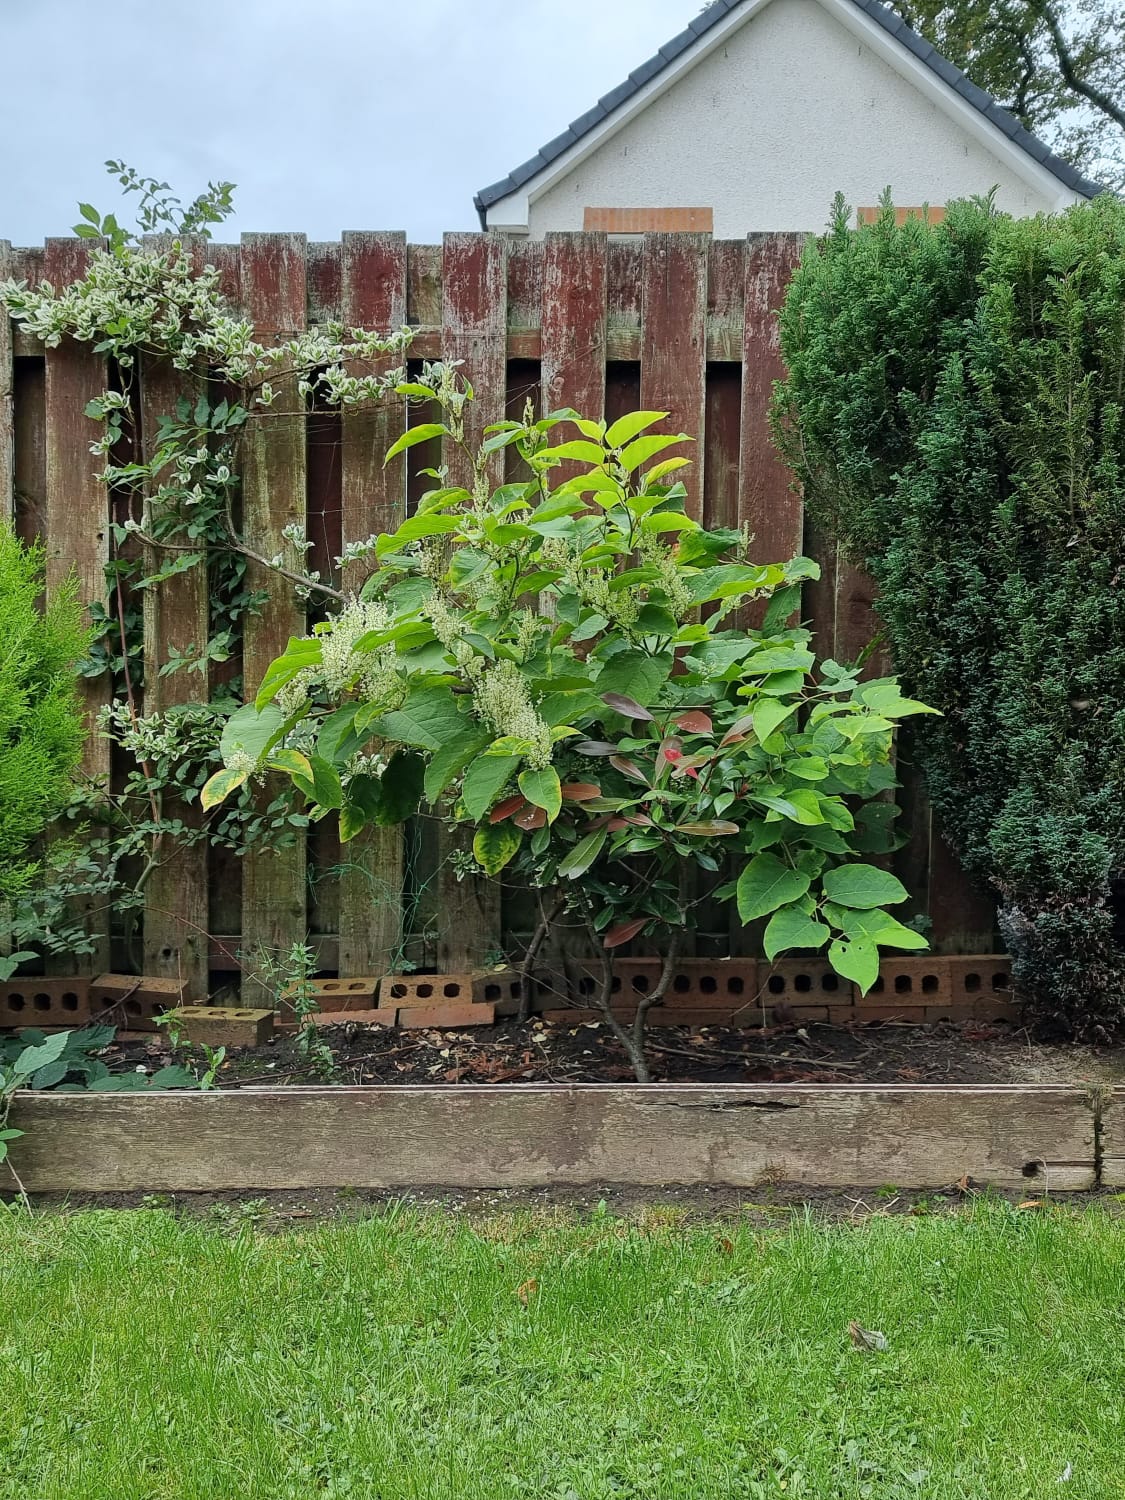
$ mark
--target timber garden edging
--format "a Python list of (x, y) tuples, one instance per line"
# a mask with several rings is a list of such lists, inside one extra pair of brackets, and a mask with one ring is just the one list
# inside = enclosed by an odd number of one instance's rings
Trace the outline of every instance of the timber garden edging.
[(23, 1093), (15, 1098), (9, 1123), (26, 1133), (12, 1144), (11, 1163), (28, 1191), (90, 1192), (356, 1188), (512, 1188), (625, 1184), (642, 1187), (682, 1185), (752, 1188), (783, 1182), (822, 1187), (942, 1188), (969, 1177), (978, 1185), (1054, 1192), (1125, 1185), (1125, 1089), (1107, 1091), (1068, 1085), (675, 1085), (255, 1087), (182, 1094)]

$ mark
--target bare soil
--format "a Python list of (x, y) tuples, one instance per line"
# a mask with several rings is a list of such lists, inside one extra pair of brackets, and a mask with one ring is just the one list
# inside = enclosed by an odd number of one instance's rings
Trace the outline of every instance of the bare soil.
[[(883, 1022), (849, 1026), (815, 1025), (754, 1030), (716, 1026), (651, 1028), (648, 1043), (654, 1081), (704, 1083), (1058, 1083), (1125, 1084), (1125, 1047), (1105, 1048), (1035, 1041), (1028, 1032), (993, 1026)], [(317, 1034), (332, 1048), (332, 1069), (304, 1055), (295, 1036), (276, 1037), (263, 1047), (231, 1050), (218, 1077), (219, 1088), (329, 1082), (354, 1085), (559, 1084), (617, 1084), (631, 1080), (633, 1073), (619, 1044), (603, 1024), (558, 1025), (546, 1016), (522, 1025), (508, 1020), (495, 1026), (448, 1031), (404, 1031), (355, 1023), (324, 1029)], [(154, 1070), (177, 1058), (164, 1036), (122, 1038), (103, 1055), (113, 1071), (139, 1067)]]

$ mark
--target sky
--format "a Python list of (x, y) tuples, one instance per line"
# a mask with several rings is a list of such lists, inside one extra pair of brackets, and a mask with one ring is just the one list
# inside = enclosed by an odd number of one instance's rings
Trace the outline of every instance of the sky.
[(0, 238), (22, 246), (71, 231), (81, 199), (117, 213), (120, 193), (102, 165), (114, 157), (167, 182), (186, 203), (212, 179), (236, 182), (236, 214), (215, 236), (226, 241), (245, 231), (304, 231), (310, 239), (336, 240), (344, 229), (404, 230), (417, 243), (439, 242), (443, 230), (478, 228), (472, 195), (530, 156), (680, 30), (703, 8), (702, 0), (222, 0), (108, 0), (0, 0), (0, 56), (6, 61), (0, 101)]

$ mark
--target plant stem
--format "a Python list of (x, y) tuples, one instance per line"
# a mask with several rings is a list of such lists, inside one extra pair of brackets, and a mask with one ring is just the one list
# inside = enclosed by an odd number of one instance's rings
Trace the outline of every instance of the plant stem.
[(638, 1083), (650, 1083), (651, 1079), (643, 1044), (644, 1025), (642, 1019), (639, 1034), (635, 1024), (632, 1030), (622, 1024), (614, 1013), (612, 1004), (613, 992), (614, 966), (611, 952), (604, 947), (591, 917), (587, 917), (586, 928), (602, 967), (601, 982), (592, 999), (593, 1006), (599, 1013), (627, 1054)]
[(565, 900), (560, 896), (556, 900), (549, 912), (544, 910), (541, 897), (539, 903), (540, 919), (522, 960), (520, 968), (520, 999), (517, 1021), (522, 1024), (528, 1021), (531, 1007), (534, 964), (554, 922), (563, 910)]

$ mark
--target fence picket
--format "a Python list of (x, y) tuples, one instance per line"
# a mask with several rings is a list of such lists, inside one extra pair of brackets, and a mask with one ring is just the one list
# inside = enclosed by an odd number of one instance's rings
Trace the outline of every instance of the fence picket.
[[(303, 402), (291, 377), (275, 380), (276, 405), (248, 424), (243, 471), (243, 524), (257, 551), (268, 558), (279, 554), (300, 565), (303, 558), (281, 534), (291, 524), (304, 529), (306, 522), (306, 422)], [(300, 840), (285, 850), (249, 854), (242, 862), (242, 948), (253, 966), (266, 954), (276, 959), (294, 942), (303, 940), (307, 932), (306, 847)], [(245, 314), (254, 324), (260, 341), (273, 344), (303, 330), (306, 322), (306, 239), (300, 234), (246, 234), (242, 238), (241, 291)], [(292, 585), (253, 563), (249, 565), (250, 582), (269, 591), (261, 613), (247, 617), (243, 649), (245, 696), (250, 702), (271, 660), (284, 649), (290, 636), (305, 631), (305, 610), (295, 602)]]
[[(181, 847), (170, 841), (168, 847), (159, 851), (144, 890), (144, 972), (187, 982), (192, 1000), (203, 1000), (207, 992), (207, 846), (202, 842)], [(206, 563), (166, 578), (161, 585), (142, 591), (144, 639), (144, 713), (164, 712), (178, 704), (206, 704), (209, 696), (209, 674), (205, 666), (200, 670), (183, 668), (171, 675), (160, 675), (172, 651), (184, 656), (191, 647), (201, 652), (209, 635), (208, 569)], [(141, 442), (145, 460), (150, 462), (156, 450), (160, 416), (175, 414), (178, 400), (186, 397), (194, 402), (199, 391), (199, 380), (165, 362), (145, 360), (141, 372)], [(161, 812), (180, 819), (188, 828), (200, 827), (200, 805), (169, 801)], [(154, 549), (146, 549), (146, 573), (169, 559)]]
[[(107, 488), (97, 475), (106, 460), (91, 454), (90, 445), (100, 431), (85, 415), (86, 404), (106, 391), (109, 376), (104, 358), (93, 353), (88, 345), (66, 340), (46, 356), (47, 443), (46, 448), (46, 585), (48, 598), (72, 572), (77, 576), (80, 597), (89, 603), (106, 601), (105, 568), (110, 556), (109, 498)], [(90, 255), (86, 243), (77, 239), (48, 239), (43, 273), (56, 288), (82, 278)], [(95, 951), (79, 961), (80, 968), (93, 972), (108, 966), (110, 925), (107, 905), (89, 899), (75, 913), (82, 914)], [(84, 777), (108, 785), (110, 770), (110, 743), (95, 732), (85, 741), (81, 766)], [(107, 674), (81, 680), (80, 692), (90, 723), (110, 700), (112, 685)], [(58, 960), (70, 968), (70, 960)]]
[[(442, 272), (442, 359), (460, 362), (461, 372), (478, 394), (467, 414), (465, 440), (471, 452), (480, 442), (485, 425), (505, 417), (507, 305), (506, 243), (501, 237), (453, 232), (444, 237)], [(456, 879), (456, 857), (468, 847), (464, 833), (447, 834), (443, 829), (439, 842), (438, 897), (438, 966), (461, 972), (501, 949), (501, 895), (499, 882), (482, 878)], [(448, 444), (443, 454), (452, 484), (472, 484), (470, 459), (456, 445)], [(487, 477), (491, 487), (503, 483), (505, 455), (500, 449), (488, 464)]]
[[(603, 234), (551, 233), (546, 237), (542, 286), (542, 364), (541, 375), (544, 413), (568, 407), (593, 420), (601, 420), (605, 407), (607, 288), (607, 240)], [(563, 435), (574, 436), (574, 428)]]
[(683, 233), (645, 235), (642, 258), (641, 408), (669, 412), (667, 430), (685, 432), (696, 440), (684, 453), (692, 462), (691, 468), (682, 471), (687, 492), (686, 512), (698, 520), (702, 518), (705, 464), (703, 436), (705, 427), (706, 323), (709, 236)]
[[(390, 969), (403, 941), (403, 830), (399, 828), (368, 829), (341, 850), (339, 972), (346, 976), (381, 973)], [(406, 516), (406, 458), (401, 455), (384, 466), (384, 455), (405, 424), (405, 403), (389, 397), (377, 406), (345, 409), (342, 415), (341, 531), (343, 545), (394, 529)], [(391, 333), (406, 323), (407, 269), (405, 234), (346, 233), (343, 238), (342, 316), (346, 326)], [(374, 366), (354, 373), (377, 373)], [(356, 574), (344, 573), (347, 584)]]

